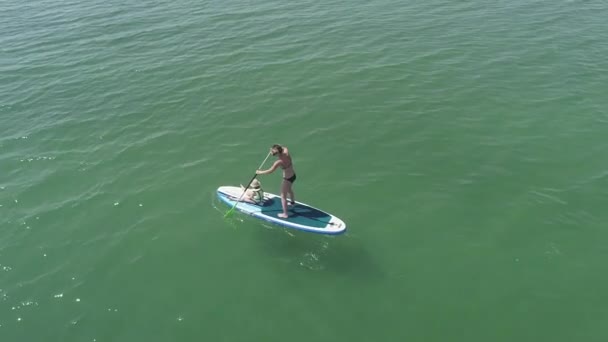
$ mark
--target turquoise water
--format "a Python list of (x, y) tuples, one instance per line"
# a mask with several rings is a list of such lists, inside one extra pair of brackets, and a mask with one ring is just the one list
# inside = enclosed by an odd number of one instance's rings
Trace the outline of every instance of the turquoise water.
[[(25, 3), (9, 0), (0, 4), (0, 341), (500, 341), (604, 341), (608, 338), (607, 251), (608, 160), (605, 156), (608, 121), (608, 6), (604, 1), (414, 2), (384, 0), (343, 2), (215, 1), (94, 2), (36, 1)], [(331, 237), (287, 230), (239, 215), (224, 220), (225, 206), (214, 197), (217, 186), (247, 183), (273, 143), (285, 144), (292, 152), (298, 177), (294, 187), (298, 199), (339, 216), (348, 224), (347, 234)], [(280, 174), (260, 177), (266, 192), (279, 192)]]

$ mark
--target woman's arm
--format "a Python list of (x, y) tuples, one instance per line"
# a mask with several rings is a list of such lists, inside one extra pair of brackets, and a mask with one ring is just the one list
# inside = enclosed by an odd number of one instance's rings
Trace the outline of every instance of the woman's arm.
[(275, 171), (281, 163), (281, 162), (282, 161), (278, 160), (273, 163), (272, 167), (266, 170), (256, 170), (256, 174), (260, 175), (269, 174)]

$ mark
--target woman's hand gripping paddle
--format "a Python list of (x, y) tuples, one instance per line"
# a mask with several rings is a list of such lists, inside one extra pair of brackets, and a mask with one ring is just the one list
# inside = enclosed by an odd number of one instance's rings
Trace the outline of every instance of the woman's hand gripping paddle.
[[(245, 193), (246, 192), (253, 181), (257, 176), (257, 172), (252, 178), (243, 191), (243, 192), (239, 198), (235, 203), (232, 208), (228, 211), (226, 213), (224, 216), (225, 218), (229, 216), (234, 210), (236, 206), (240, 201)], [(271, 153), (270, 151), (262, 163), (258, 168), (259, 169), (261, 169), (265, 163), (268, 158), (270, 157)]]

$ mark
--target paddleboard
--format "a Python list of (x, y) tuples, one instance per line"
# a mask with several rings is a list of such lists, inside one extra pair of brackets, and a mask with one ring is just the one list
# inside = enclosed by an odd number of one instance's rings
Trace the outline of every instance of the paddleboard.
[[(288, 228), (321, 234), (335, 235), (344, 233), (346, 230), (346, 225), (342, 220), (335, 216), (319, 209), (298, 201), (293, 205), (288, 207), (289, 218), (281, 218), (277, 216), (282, 210), (281, 198), (280, 195), (265, 192), (263, 203), (259, 205), (247, 202), (241, 201), (236, 205), (235, 209), (256, 218), (281, 226)], [(232, 208), (244, 191), (240, 187), (230, 186), (220, 186), (217, 190), (217, 195), (220, 200)]]

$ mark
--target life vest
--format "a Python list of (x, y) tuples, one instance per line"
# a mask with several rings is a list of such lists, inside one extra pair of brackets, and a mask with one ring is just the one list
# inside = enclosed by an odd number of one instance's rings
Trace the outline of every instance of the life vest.
[(257, 191), (253, 191), (253, 200), (257, 203), (259, 204), (263, 202), (264, 200), (264, 192), (261, 188)]

